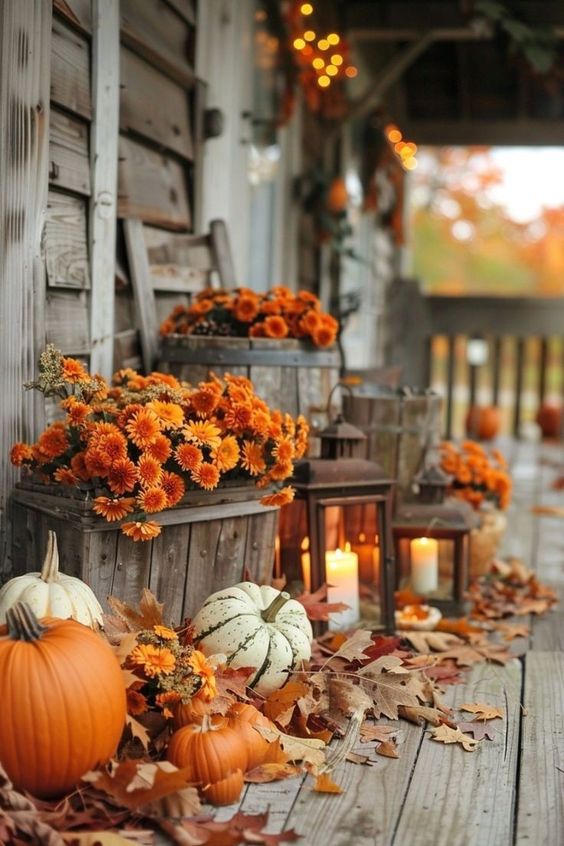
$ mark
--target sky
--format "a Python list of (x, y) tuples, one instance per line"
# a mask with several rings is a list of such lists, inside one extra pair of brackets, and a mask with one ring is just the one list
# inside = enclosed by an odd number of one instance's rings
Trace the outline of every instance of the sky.
[(542, 208), (564, 206), (564, 147), (514, 147), (510, 148), (491, 148), (491, 156), (504, 174), (503, 184), (492, 186), (489, 192), (493, 200), (505, 206), (510, 217), (519, 222), (526, 222), (536, 218)]

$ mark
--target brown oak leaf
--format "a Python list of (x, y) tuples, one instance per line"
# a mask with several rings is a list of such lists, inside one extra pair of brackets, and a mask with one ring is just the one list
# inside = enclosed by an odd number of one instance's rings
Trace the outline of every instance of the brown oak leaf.
[(185, 808), (190, 804), (192, 814), (197, 812), (200, 808), (197, 791), (189, 783), (187, 777), (188, 769), (180, 770), (167, 762), (149, 763), (132, 760), (127, 760), (116, 764), (112, 763), (104, 770), (93, 771), (83, 776), (83, 781), (93, 785), (96, 789), (108, 794), (122, 806), (131, 810), (140, 810), (171, 795), (182, 791)]
[(399, 729), (386, 725), (380, 725), (364, 722), (361, 727), (360, 732), (360, 743), (379, 742), (386, 742), (391, 740), (399, 735)]
[(453, 725), (446, 717), (444, 711), (432, 707), (416, 705), (417, 706), (399, 706), (399, 716), (417, 725), (422, 725), (428, 722), (435, 727), (445, 723), (449, 725)]
[(349, 609), (349, 606), (342, 602), (332, 603), (327, 603), (327, 585), (323, 585), (313, 593), (303, 593), (295, 598), (303, 605), (310, 620), (318, 621), (327, 621), (330, 613), (337, 613)]
[(297, 738), (283, 733), (275, 728), (265, 727), (258, 725), (254, 725), (257, 731), (270, 742), (278, 740), (281, 748), (287, 757), (287, 761), (292, 762), (301, 761), (314, 767), (321, 766), (325, 761), (325, 755), (324, 751), (326, 744), (321, 740), (313, 738)]
[(327, 664), (334, 658), (343, 658), (349, 661), (357, 660), (361, 661), (366, 659), (365, 650), (373, 645), (371, 632), (368, 630), (358, 629), (349, 637), (345, 641), (331, 657), (327, 660)]
[[(139, 631), (145, 629), (150, 629), (155, 625), (163, 625), (163, 613), (164, 603), (160, 603), (149, 589), (143, 588), (138, 610), (131, 607), (116, 597), (109, 596), (107, 602), (114, 613), (126, 626), (126, 631)], [(106, 616), (105, 618), (104, 627), (106, 626)]]
[(458, 706), (460, 710), (466, 711), (475, 714), (475, 720), (489, 720), (497, 718), (504, 718), (504, 713), (502, 709), (482, 703), (467, 703)]
[(431, 739), (446, 744), (451, 744), (455, 743), (460, 744), (465, 751), (470, 752), (474, 752), (478, 741), (468, 735), (463, 733), (459, 728), (454, 729), (444, 724), (430, 730)]
[(398, 706), (403, 705), (411, 706), (419, 704), (418, 694), (422, 694), (424, 683), (422, 675), (418, 672), (406, 670), (402, 665), (401, 660), (394, 656), (385, 656), (358, 670), (358, 674), (365, 690), (373, 699), (373, 710), (376, 717), (384, 716), (393, 719), (398, 719)]
[(245, 773), (244, 778), (245, 782), (258, 784), (263, 783), (267, 783), (279, 780), (296, 777), (302, 774), (302, 770), (300, 768), (287, 763), (264, 763)]
[(486, 721), (473, 720), (475, 721), (463, 722), (459, 722), (458, 727), (463, 733), (472, 735), (476, 741), (481, 741), (485, 739), (492, 741), (495, 739), (496, 731), (495, 727)]
[(298, 681), (289, 681), (281, 688), (273, 692), (266, 700), (263, 707), (264, 712), (267, 717), (284, 728), (290, 723), (293, 713), (298, 701), (307, 697), (310, 691), (310, 686), (304, 682)]
[(385, 757), (392, 758), (399, 758), (399, 753), (395, 744), (391, 741), (383, 741), (377, 746), (376, 751), (377, 754)]
[(401, 634), (412, 646), (418, 653), (441, 652), (445, 652), (463, 643), (461, 639), (454, 634), (443, 632), (428, 632), (406, 631)]
[(312, 789), (316, 792), (325, 793), (340, 794), (344, 792), (343, 788), (336, 784), (331, 778), (328, 773), (323, 773), (318, 775)]

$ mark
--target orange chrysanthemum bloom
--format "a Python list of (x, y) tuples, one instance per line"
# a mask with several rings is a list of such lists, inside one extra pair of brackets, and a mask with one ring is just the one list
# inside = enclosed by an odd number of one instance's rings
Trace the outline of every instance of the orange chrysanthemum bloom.
[(208, 417), (216, 410), (220, 397), (215, 386), (202, 385), (190, 396), (191, 406), (199, 417)]
[(85, 453), (85, 464), (90, 477), (96, 477), (105, 478), (110, 472), (112, 462), (110, 458), (96, 448), (89, 447)]
[(71, 358), (62, 358), (62, 376), (65, 381), (69, 383), (77, 383), (89, 377), (84, 367), (78, 360)]
[(89, 436), (89, 446), (93, 448), (97, 447), (100, 438), (109, 434), (122, 434), (120, 428), (115, 424), (107, 422), (95, 422), (88, 426)]
[(252, 397), (252, 391), (243, 385), (229, 384), (228, 387), (228, 396), (231, 404), (240, 404), (244, 405), (248, 404)]
[(293, 471), (293, 467), (291, 462), (278, 462), (273, 465), (269, 472), (271, 479), (278, 481), (282, 481), (286, 479), (291, 476)]
[(92, 509), (96, 514), (105, 518), (108, 522), (112, 522), (120, 520), (133, 511), (135, 502), (133, 498), (129, 498), (115, 499), (103, 496), (94, 498)]
[(269, 300), (262, 302), (260, 309), (261, 313), (265, 315), (280, 315), (283, 307), (283, 301), (277, 300)]
[(165, 385), (175, 389), (180, 387), (180, 383), (176, 377), (169, 373), (165, 373), (158, 371), (152, 371), (146, 379), (147, 385)]
[(180, 428), (184, 422), (184, 413), (182, 407), (175, 403), (155, 400), (148, 403), (146, 407), (154, 413), (158, 420), (163, 430), (172, 430)]
[(148, 702), (145, 696), (137, 690), (130, 688), (126, 689), (127, 705), (127, 713), (132, 716), (139, 716), (148, 711), (149, 707)]
[(203, 462), (196, 470), (191, 473), (192, 480), (201, 487), (206, 490), (212, 490), (216, 488), (219, 482), (220, 477), (220, 473), (216, 465), (211, 463)]
[(227, 472), (235, 467), (239, 459), (240, 452), (237, 440), (234, 435), (227, 435), (223, 439), (218, 447), (212, 451), (211, 456), (220, 472)]
[(67, 420), (70, 426), (80, 426), (86, 419), (92, 410), (91, 406), (78, 400), (73, 395), (61, 403), (61, 406), (67, 410)]
[(256, 338), (266, 338), (267, 336), (265, 328), (265, 323), (262, 321), (260, 321), (251, 326), (249, 332), (249, 337)]
[(71, 458), (70, 465), (72, 471), (79, 480), (87, 481), (91, 478), (85, 461), (85, 453), (82, 451), (77, 453)]
[(321, 304), (318, 297), (311, 292), (302, 288), (296, 295), (297, 299), (317, 307)]
[(251, 428), (254, 433), (262, 437), (266, 438), (268, 434), (268, 430), (270, 423), (270, 414), (267, 412), (260, 409), (253, 412), (251, 424)]
[(111, 463), (127, 457), (127, 442), (124, 436), (120, 433), (110, 433), (100, 437), (97, 443), (97, 451), (108, 457)]
[(204, 654), (198, 650), (194, 650), (190, 656), (187, 662), (191, 667), (194, 673), (200, 677), (202, 683), (198, 692), (198, 696), (209, 702), (216, 697), (218, 693), (214, 669)]
[(56, 469), (53, 475), (54, 480), (61, 484), (66, 485), (76, 485), (79, 481), (72, 471), (72, 470), (67, 467), (61, 467)]
[(234, 375), (229, 373), (225, 373), (223, 378), (228, 387), (235, 386), (241, 387), (250, 393), (254, 393), (254, 389), (252, 381), (248, 378), (244, 376), (240, 375)]
[(229, 429), (239, 434), (250, 428), (253, 417), (253, 410), (250, 403), (243, 404), (233, 403), (227, 410), (224, 417), (224, 426)]
[(337, 333), (339, 328), (339, 321), (331, 315), (327, 313), (321, 313), (320, 317), (322, 325), (333, 330)]
[(141, 667), (145, 675), (151, 678), (161, 675), (168, 675), (174, 671), (176, 664), (176, 659), (172, 652), (166, 647), (157, 647), (151, 644), (140, 644), (133, 649), (129, 656), (129, 660), (133, 665)]
[(174, 453), (176, 460), (181, 468), (186, 471), (195, 471), (201, 464), (203, 460), (203, 455), (201, 449), (193, 444), (189, 443), (183, 443), (178, 446)]
[(203, 299), (195, 303), (194, 303), (189, 307), (188, 312), (191, 315), (204, 315), (214, 308), (214, 303), (210, 300)]
[(66, 431), (63, 423), (57, 422), (48, 427), (41, 435), (38, 441), (37, 446), (44, 456), (51, 459), (58, 457), (65, 453), (69, 445), (68, 435)]
[(315, 345), (322, 348), (331, 346), (336, 341), (336, 331), (328, 326), (321, 325), (313, 332), (312, 337)]
[(286, 286), (274, 286), (271, 291), (272, 295), (279, 299), (286, 300), (293, 299), (294, 295), (292, 291)]
[(160, 432), (160, 426), (159, 421), (155, 413), (148, 408), (143, 408), (132, 415), (125, 427), (131, 441), (142, 450), (155, 441)]
[(291, 461), (294, 456), (294, 444), (290, 438), (284, 438), (276, 443), (272, 451), (272, 455), (276, 458), (277, 462), (282, 463), (287, 463)]
[(144, 487), (151, 487), (157, 485), (160, 481), (162, 476), (163, 470), (161, 465), (158, 461), (147, 454), (142, 454), (138, 461), (136, 470), (138, 482)]
[(167, 640), (176, 640), (177, 636), (176, 632), (172, 629), (166, 626), (160, 625), (153, 625), (153, 631), (159, 638)]
[(234, 315), (237, 321), (249, 323), (259, 314), (259, 301), (256, 296), (247, 294), (239, 297), (235, 302)]
[(289, 328), (287, 323), (283, 317), (274, 315), (266, 318), (264, 322), (265, 335), (270, 338), (281, 339), (286, 337), (289, 333)]
[(161, 323), (159, 331), (161, 335), (165, 335), (172, 334), (175, 330), (176, 325), (174, 320), (171, 318), (167, 318)]
[(135, 414), (143, 409), (143, 405), (136, 403), (134, 404), (127, 405), (119, 415), (117, 419), (117, 423), (121, 430), (126, 428), (127, 424), (130, 420)]
[(12, 447), (10, 453), (10, 460), (13, 465), (18, 466), (30, 461), (33, 459), (33, 453), (31, 445), (21, 442), (17, 442)]
[(161, 464), (163, 464), (167, 461), (171, 454), (172, 450), (171, 444), (168, 438), (164, 435), (160, 434), (155, 439), (145, 450), (145, 455), (151, 457)]
[(153, 521), (136, 521), (123, 524), (121, 528), (122, 533), (135, 541), (139, 541), (143, 542), (148, 541), (158, 536), (161, 532), (161, 526), (157, 523)]
[(252, 476), (257, 476), (264, 472), (266, 468), (263, 452), (263, 449), (261, 445), (252, 441), (244, 441), (241, 456), (241, 466)]
[(293, 501), (295, 494), (295, 489), (289, 486), (288, 486), (275, 493), (263, 496), (260, 501), (264, 506), (270, 506), (281, 507)]
[(322, 325), (319, 313), (312, 309), (311, 309), (302, 316), (300, 320), (300, 326), (303, 331), (312, 336), (316, 330)]
[(120, 495), (133, 490), (137, 481), (137, 471), (133, 462), (129, 459), (125, 458), (114, 463), (111, 468), (108, 475), (108, 486), (113, 493)]
[(163, 716), (168, 719), (172, 718), (174, 715), (174, 708), (181, 700), (181, 695), (175, 691), (169, 691), (158, 694), (155, 698), (155, 703), (162, 708)]
[(189, 421), (183, 431), (187, 440), (194, 442), (199, 445), (207, 446), (213, 449), (220, 445), (221, 437), (221, 430), (213, 423), (206, 421)]
[(162, 474), (160, 485), (166, 495), (168, 508), (177, 504), (183, 498), (185, 491), (185, 487), (184, 480), (179, 475), (167, 471)]
[(168, 505), (166, 492), (161, 487), (155, 486), (143, 491), (137, 498), (137, 502), (141, 509), (147, 513), (156, 513), (165, 509)]

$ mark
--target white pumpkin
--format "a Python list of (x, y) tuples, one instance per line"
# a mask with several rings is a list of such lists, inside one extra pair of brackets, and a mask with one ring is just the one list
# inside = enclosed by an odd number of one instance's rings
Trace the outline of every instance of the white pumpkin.
[(49, 616), (65, 619), (71, 617), (76, 621), (92, 628), (102, 625), (102, 608), (91, 589), (79, 579), (59, 572), (59, 560), (55, 532), (49, 531), (47, 552), (41, 572), (32, 572), (16, 577), (8, 582), (0, 591), (0, 625), (6, 621), (6, 611), (17, 602), (27, 602), (37, 617)]
[(291, 671), (301, 663), (311, 657), (312, 628), (303, 605), (299, 602), (290, 598), (289, 594), (268, 586), (259, 586), (251, 582), (243, 582), (233, 587), (216, 592), (207, 599), (193, 621), (198, 648), (207, 655), (223, 653), (227, 656), (227, 664), (232, 667), (255, 667), (256, 671), (248, 684), (265, 696), (283, 685)]

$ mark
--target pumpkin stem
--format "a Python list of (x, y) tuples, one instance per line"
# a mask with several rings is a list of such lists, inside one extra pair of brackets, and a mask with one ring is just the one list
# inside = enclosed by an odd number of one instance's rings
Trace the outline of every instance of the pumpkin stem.
[(23, 640), (29, 642), (33, 642), (40, 639), (48, 629), (40, 623), (30, 606), (24, 602), (18, 602), (6, 611), (6, 620), (9, 637), (13, 640)]
[(43, 581), (47, 583), (51, 583), (58, 580), (59, 560), (56, 533), (50, 530), (48, 533), (48, 539), (47, 550), (40, 576)]
[(269, 623), (274, 621), (279, 611), (291, 598), (289, 592), (283, 591), (278, 594), (272, 602), (262, 613), (262, 618), (265, 622)]

